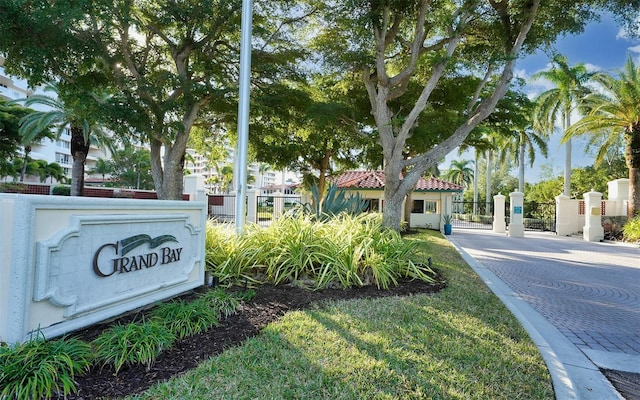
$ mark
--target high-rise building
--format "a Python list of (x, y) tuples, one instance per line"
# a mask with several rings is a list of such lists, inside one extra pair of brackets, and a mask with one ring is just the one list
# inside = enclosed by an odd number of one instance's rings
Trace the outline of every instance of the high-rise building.
[[(70, 179), (73, 159), (71, 155), (70, 147), (70, 131), (66, 128), (58, 138), (50, 139), (43, 139), (30, 145), (32, 149), (28, 156), (35, 160), (44, 160), (50, 163), (57, 163), (61, 165), (68, 179)], [(4, 57), (0, 56), (0, 97), (6, 100), (13, 100), (24, 99), (35, 93), (51, 96), (51, 92), (44, 92), (38, 88), (34, 90), (30, 88), (25, 80), (6, 75), (4, 69)], [(94, 145), (91, 145), (85, 166), (85, 170), (90, 170), (95, 164), (98, 158), (109, 158), (109, 154)], [(37, 182), (40, 178), (33, 176), (25, 176), (25, 182)], [(42, 106), (34, 106), (30, 108), (40, 111), (48, 111), (48, 109)]]

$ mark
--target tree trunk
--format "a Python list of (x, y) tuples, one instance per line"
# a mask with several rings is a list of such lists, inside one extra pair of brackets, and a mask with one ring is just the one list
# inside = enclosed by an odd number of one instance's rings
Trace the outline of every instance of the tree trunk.
[(491, 193), (492, 184), (491, 180), (492, 174), (492, 151), (487, 149), (486, 156), (486, 175), (485, 208), (485, 215), (491, 215), (491, 204), (492, 200)]
[(383, 211), (383, 226), (399, 231), (401, 230), (402, 209), (402, 201), (404, 200), (404, 196), (400, 196), (397, 191), (394, 193), (389, 193), (390, 190), (385, 187), (385, 191)]
[(478, 213), (478, 197), (479, 193), (478, 190), (479, 168), (478, 169), (479, 153), (477, 149), (476, 149), (475, 153), (474, 168), (474, 175), (473, 186), (474, 190), (473, 195), (473, 215), (477, 215)]
[(89, 151), (90, 143), (88, 139), (85, 142), (85, 137), (83, 129), (80, 126), (70, 125), (71, 136), (70, 151), (73, 159), (70, 196), (83, 196), (84, 178), (84, 168), (86, 159)]
[(630, 134), (625, 135), (626, 142), (625, 155), (629, 172), (629, 188), (628, 217), (631, 218), (640, 215), (640, 124), (637, 124), (632, 127)]
[[(571, 139), (568, 139), (565, 144), (565, 156), (564, 179), (564, 187), (563, 194), (566, 196), (570, 196), (571, 170), (571, 166), (572, 146)], [(566, 131), (571, 124), (570, 114), (570, 110), (566, 111), (565, 122), (564, 130)]]
[(24, 153), (25, 151), (23, 163), (22, 167), (19, 182), (23, 182), (27, 167), (29, 156), (29, 154), (31, 150), (31, 146), (26, 145), (24, 148)]
[(525, 144), (523, 134), (521, 134), (520, 137), (519, 161), (519, 182), (518, 186), (519, 188), (519, 192), (524, 193), (524, 187), (525, 165)]

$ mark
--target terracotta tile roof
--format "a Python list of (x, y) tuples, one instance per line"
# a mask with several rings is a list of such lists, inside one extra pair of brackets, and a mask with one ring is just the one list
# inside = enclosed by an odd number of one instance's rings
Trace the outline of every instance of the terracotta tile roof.
[[(339, 188), (366, 189), (383, 189), (385, 184), (385, 177), (383, 171), (347, 171), (336, 177), (334, 181), (336, 182)], [(421, 177), (417, 183), (415, 191), (435, 191), (458, 192), (463, 191), (463, 187), (459, 185), (433, 177), (429, 178), (425, 178)]]

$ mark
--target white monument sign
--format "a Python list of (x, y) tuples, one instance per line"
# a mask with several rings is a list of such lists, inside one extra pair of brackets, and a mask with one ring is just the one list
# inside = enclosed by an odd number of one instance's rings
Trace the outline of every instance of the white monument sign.
[(47, 337), (57, 336), (136, 308), (173, 296), (202, 285), (204, 281), (204, 251), (206, 208), (205, 203), (173, 201), (67, 198), (54, 196), (0, 195), (0, 341), (15, 342), (26, 340), (32, 332), (39, 329)]

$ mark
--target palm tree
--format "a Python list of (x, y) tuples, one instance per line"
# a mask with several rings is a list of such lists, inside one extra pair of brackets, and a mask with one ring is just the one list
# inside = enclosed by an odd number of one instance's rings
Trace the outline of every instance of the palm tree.
[(515, 146), (514, 152), (518, 160), (519, 171), (518, 178), (518, 191), (524, 193), (525, 173), (525, 161), (528, 155), (529, 162), (529, 166), (532, 167), (535, 160), (536, 152), (536, 147), (538, 148), (544, 157), (547, 157), (548, 151), (546, 137), (538, 134), (533, 130), (525, 128), (516, 133), (517, 137), (516, 141), (512, 142)]
[(444, 175), (445, 179), (462, 186), (468, 187), (472, 183), (473, 179), (473, 169), (468, 165), (472, 165), (475, 163), (471, 160), (452, 160), (449, 168)]
[(633, 60), (629, 55), (624, 67), (615, 78), (605, 73), (598, 73), (593, 75), (593, 81), (598, 83), (601, 87), (602, 91), (592, 93), (584, 98), (583, 105), (587, 111), (587, 115), (570, 127), (563, 137), (563, 140), (568, 140), (572, 137), (585, 134), (598, 135), (606, 135), (601, 153), (603, 154), (607, 147), (619, 140), (621, 135), (625, 146), (625, 159), (629, 172), (629, 192), (628, 216), (633, 217), (640, 214), (640, 66), (636, 66)]
[[(571, 126), (571, 113), (577, 111), (579, 102), (589, 91), (584, 85), (593, 74), (588, 72), (584, 64), (577, 64), (573, 66), (569, 66), (567, 58), (561, 55), (555, 55), (552, 60), (554, 65), (551, 69), (539, 72), (532, 77), (535, 79), (544, 78), (549, 80), (557, 87), (541, 93), (535, 100), (537, 104), (534, 113), (534, 125), (535, 129), (548, 134), (553, 133), (557, 120), (560, 116), (563, 121), (563, 133)], [(564, 195), (570, 196), (571, 169), (571, 140), (566, 140), (565, 145)]]
[(56, 128), (57, 138), (68, 128), (71, 134), (71, 153), (73, 160), (71, 186), (71, 196), (81, 196), (84, 183), (84, 166), (89, 150), (91, 133), (98, 134), (94, 137), (101, 145), (107, 145), (109, 138), (97, 125), (95, 120), (91, 119), (82, 106), (77, 106), (78, 102), (70, 101), (65, 102), (62, 98), (57, 85), (51, 83), (45, 87), (45, 91), (53, 92), (56, 97), (38, 94), (16, 101), (23, 101), (26, 106), (37, 104), (47, 107), (50, 111), (34, 111), (21, 119), (20, 131), (25, 142), (29, 142), (41, 132), (52, 126)]
[(60, 164), (55, 162), (51, 163), (47, 163), (45, 167), (45, 180), (50, 177), (50, 183), (53, 183), (54, 178), (58, 183), (65, 183), (67, 179), (65, 174), (64, 169)]
[(93, 168), (89, 170), (89, 174), (98, 174), (102, 176), (102, 184), (104, 184), (106, 174), (111, 174), (114, 170), (112, 162), (110, 160), (106, 160), (102, 158), (98, 158)]
[(489, 132), (488, 127), (482, 125), (477, 128), (472, 133), (459, 148), (458, 155), (460, 155), (471, 148), (474, 148), (474, 155), (473, 190), (473, 214), (478, 215), (478, 189), (479, 171), (478, 169), (481, 156), (492, 148), (493, 144), (488, 140)]

